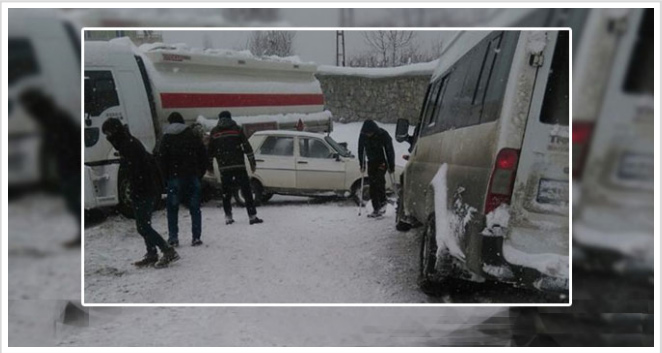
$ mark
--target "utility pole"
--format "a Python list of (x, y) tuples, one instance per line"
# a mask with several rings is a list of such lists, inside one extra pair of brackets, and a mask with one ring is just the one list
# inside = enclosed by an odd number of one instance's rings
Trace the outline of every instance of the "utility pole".
[(336, 66), (345, 66), (345, 41), (344, 32), (343, 30), (339, 30), (337, 31), (336, 32)]
[[(343, 30), (338, 30), (336, 33), (336, 66), (346, 66), (345, 36)], [(348, 27), (353, 26), (354, 19), (353, 16), (353, 8), (340, 8), (340, 27)]]

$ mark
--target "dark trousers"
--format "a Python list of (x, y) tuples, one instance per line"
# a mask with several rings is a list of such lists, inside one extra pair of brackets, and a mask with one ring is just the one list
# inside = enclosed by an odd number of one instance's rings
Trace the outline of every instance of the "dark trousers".
[(163, 252), (169, 248), (169, 246), (159, 233), (152, 228), (151, 221), (152, 213), (155, 201), (154, 197), (143, 196), (145, 197), (135, 198), (133, 200), (135, 220), (138, 233), (142, 236), (145, 242), (147, 253), (154, 256), (157, 252), (156, 248), (158, 247)]
[(200, 180), (196, 177), (181, 177), (168, 179), (167, 194), (167, 213), (169, 236), (169, 240), (174, 241), (178, 240), (178, 215), (180, 203), (182, 196), (188, 196), (189, 203), (188, 204), (192, 225), (192, 239), (200, 239), (201, 235), (201, 213), (200, 209), (201, 193), (201, 185)]
[(386, 169), (387, 169), (386, 164), (380, 163), (368, 162), (368, 172), (369, 186), (370, 196), (373, 207), (374, 210), (378, 210), (386, 204), (386, 194), (385, 187), (386, 183), (385, 179)]
[(250, 216), (256, 215), (256, 211), (255, 207), (249, 179), (247, 171), (243, 168), (239, 169), (232, 169), (221, 171), (221, 180), (223, 192), (223, 207), (226, 216), (232, 216), (232, 209), (231, 202), (234, 186), (238, 184), (240, 188), (245, 201), (247, 213)]

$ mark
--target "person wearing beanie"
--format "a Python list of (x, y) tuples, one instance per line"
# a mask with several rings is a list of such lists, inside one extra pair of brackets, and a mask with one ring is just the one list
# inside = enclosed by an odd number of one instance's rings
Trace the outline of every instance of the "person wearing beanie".
[(198, 246), (202, 244), (201, 237), (201, 213), (200, 209), (201, 197), (201, 180), (206, 172), (207, 161), (206, 150), (201, 138), (189, 127), (185, 124), (182, 115), (176, 111), (169, 115), (167, 120), (169, 124), (165, 129), (163, 138), (159, 147), (158, 154), (161, 170), (167, 181), (167, 213), (169, 237), (167, 242), (174, 247), (179, 246), (178, 230), (178, 216), (181, 197), (188, 197), (188, 203), (192, 226), (192, 246)]
[(372, 120), (368, 119), (364, 123), (361, 130), (358, 143), (358, 157), (362, 176), (365, 172), (366, 168), (366, 156), (370, 196), (373, 207), (373, 213), (368, 215), (370, 217), (376, 217), (380, 216), (384, 213), (386, 204), (385, 177), (385, 172), (394, 173), (395, 167), (395, 155), (392, 140), (388, 132), (381, 128)]
[(216, 159), (221, 176), (221, 181), (223, 193), (223, 206), (226, 219), (226, 224), (234, 224), (231, 202), (233, 186), (236, 182), (240, 187), (241, 191), (245, 201), (250, 224), (263, 223), (262, 219), (258, 218), (254, 202), (250, 184), (250, 180), (245, 166), (244, 155), (248, 158), (251, 170), (255, 172), (256, 164), (252, 148), (246, 136), (239, 125), (233, 120), (229, 111), (223, 111), (218, 115), (219, 119), (217, 126), (213, 128), (210, 134), (210, 139), (208, 147), (208, 155), (210, 159)]
[[(130, 134), (128, 126), (123, 125), (121, 121), (115, 118), (109, 118), (102, 124), (102, 131), (107, 139), (120, 155), (120, 170), (127, 174), (130, 185), (132, 207), (133, 205), (137, 231), (144, 239), (147, 251), (143, 259), (133, 263), (138, 267), (153, 265), (158, 268), (162, 268), (179, 259), (179, 256), (173, 247), (171, 247), (151, 225), (151, 218), (154, 205), (156, 201), (160, 196), (162, 191), (162, 184), (158, 164), (153, 156), (146, 151), (142, 143)], [(159, 260), (157, 248), (161, 250), (163, 255)]]

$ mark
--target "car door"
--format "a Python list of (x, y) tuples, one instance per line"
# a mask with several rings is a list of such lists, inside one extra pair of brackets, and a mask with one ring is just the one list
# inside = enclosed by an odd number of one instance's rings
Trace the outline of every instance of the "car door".
[(264, 187), (269, 188), (294, 189), (296, 186), (296, 176), (294, 150), (294, 137), (288, 136), (267, 136), (255, 153), (257, 169), (254, 174), (262, 183)]
[(346, 162), (340, 158), (336, 159), (336, 152), (327, 145), (327, 143), (320, 138), (298, 136), (298, 156), (296, 157), (297, 189), (304, 190), (326, 191), (331, 190), (340, 190), (344, 189), (345, 180)]

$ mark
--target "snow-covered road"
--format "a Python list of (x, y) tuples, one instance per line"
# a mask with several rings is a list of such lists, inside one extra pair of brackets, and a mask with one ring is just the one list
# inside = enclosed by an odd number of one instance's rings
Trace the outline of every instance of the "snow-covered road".
[[(418, 238), (414, 232), (402, 233), (395, 231), (393, 223), (394, 209), (391, 205), (385, 218), (377, 220), (357, 215), (357, 206), (350, 200), (277, 197), (257, 210), (266, 223), (249, 226), (244, 209), (235, 209), (236, 224), (225, 225), (222, 210), (216, 206), (217, 201), (208, 202), (202, 209), (204, 246), (190, 247), (190, 218), (185, 207), (180, 210), (180, 260), (167, 269), (136, 268), (130, 263), (141, 258), (145, 251), (142, 239), (136, 232), (133, 221), (119, 216), (111, 216), (105, 222), (85, 229), (85, 303), (425, 303), (428, 299), (416, 286), (418, 263)], [(162, 235), (167, 236), (166, 210), (154, 212), (153, 225)]]

